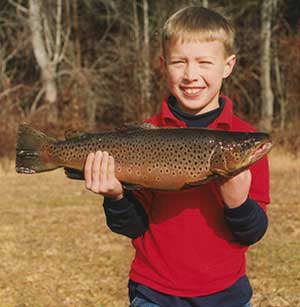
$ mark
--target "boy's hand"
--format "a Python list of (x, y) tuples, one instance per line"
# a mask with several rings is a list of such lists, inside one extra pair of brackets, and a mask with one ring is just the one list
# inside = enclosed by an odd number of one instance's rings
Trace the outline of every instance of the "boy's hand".
[(251, 173), (249, 170), (245, 170), (239, 174), (234, 177), (220, 183), (220, 190), (221, 196), (223, 200), (227, 205), (228, 207), (233, 208), (238, 207), (244, 203), (247, 200), (250, 188), (251, 182)]
[(98, 194), (109, 197), (119, 200), (123, 197), (123, 189), (122, 185), (119, 180), (115, 176), (115, 165), (113, 157), (106, 152), (97, 151), (96, 153), (90, 153), (87, 158), (85, 165), (84, 172), (86, 188), (91, 191)]

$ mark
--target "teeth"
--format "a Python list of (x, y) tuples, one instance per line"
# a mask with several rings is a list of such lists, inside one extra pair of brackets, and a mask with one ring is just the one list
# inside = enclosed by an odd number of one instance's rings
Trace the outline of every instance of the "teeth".
[(195, 94), (200, 92), (200, 90), (198, 89), (194, 89), (188, 88), (190, 89), (184, 89), (185, 92), (189, 94)]

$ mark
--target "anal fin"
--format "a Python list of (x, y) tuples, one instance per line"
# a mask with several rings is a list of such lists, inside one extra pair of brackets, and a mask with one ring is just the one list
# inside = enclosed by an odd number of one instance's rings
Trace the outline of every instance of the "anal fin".
[(216, 174), (212, 174), (214, 175), (211, 175), (202, 179), (197, 181), (191, 182), (186, 183), (183, 188), (189, 188), (205, 184), (212, 180), (218, 178), (216, 177), (220, 177)]
[(143, 188), (141, 185), (126, 183), (122, 182), (122, 184), (124, 188), (125, 189), (130, 191), (135, 190), (139, 190)]

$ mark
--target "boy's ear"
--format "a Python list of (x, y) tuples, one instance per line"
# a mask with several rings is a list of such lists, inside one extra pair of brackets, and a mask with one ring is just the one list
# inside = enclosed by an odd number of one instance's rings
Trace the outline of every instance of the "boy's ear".
[(233, 69), (236, 62), (236, 56), (234, 55), (229, 56), (226, 60), (225, 63), (225, 64), (223, 76), (224, 79), (228, 77), (232, 72)]
[(164, 71), (166, 67), (166, 62), (164, 57), (162, 56), (164, 55), (160, 55), (160, 66), (162, 71)]

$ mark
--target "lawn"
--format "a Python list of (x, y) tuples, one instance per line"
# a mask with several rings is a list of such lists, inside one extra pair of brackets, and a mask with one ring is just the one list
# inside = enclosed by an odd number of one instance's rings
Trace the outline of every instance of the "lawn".
[[(133, 252), (130, 240), (110, 232), (106, 227), (101, 198), (85, 190), (83, 182), (73, 181), (66, 178), (61, 170), (35, 175), (21, 175), (14, 172), (13, 162), (2, 159), (0, 167), (0, 290), (0, 307), (88, 306), (101, 307), (127, 307), (127, 276)], [(300, 203), (299, 199), (300, 175), (300, 159), (281, 153), (272, 152), (270, 156), (271, 170), (271, 191), (272, 203), (268, 208), (270, 223), (268, 231), (263, 240), (251, 248), (248, 254), (248, 271), (255, 293), (253, 299), (254, 307), (300, 307)]]

